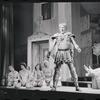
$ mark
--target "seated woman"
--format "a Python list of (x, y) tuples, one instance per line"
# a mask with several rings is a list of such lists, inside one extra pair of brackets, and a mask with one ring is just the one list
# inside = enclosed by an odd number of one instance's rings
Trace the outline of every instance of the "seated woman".
[(31, 75), (31, 73), (28, 69), (27, 71), (26, 64), (23, 62), (20, 63), (21, 70), (19, 72), (20, 80), (22, 88), (23, 87), (29, 87), (27, 88), (32, 87), (30, 83)]
[(19, 80), (19, 74), (14, 68), (11, 64), (9, 67), (10, 73), (9, 71), (7, 82), (8, 80), (7, 86), (9, 87), (13, 86), (11, 87), (20, 87), (20, 81), (19, 83), (20, 78)]
[[(53, 85), (53, 79), (54, 71), (54, 67), (49, 67), (51, 66), (49, 60), (48, 53), (49, 52), (45, 53), (45, 60), (43, 62), (44, 69), (43, 70), (45, 80), (44, 83), (45, 86), (49, 86), (52, 87)], [(61, 86), (61, 75), (58, 76), (60, 76), (58, 81), (57, 86)], [(59, 74), (61, 74), (61, 69), (60, 72)]]
[(33, 86), (42, 87), (43, 85), (44, 79), (44, 75), (42, 70), (41, 65), (39, 62), (35, 67), (35, 71), (34, 71), (32, 76), (33, 78), (33, 85), (32, 83)]
[(86, 76), (88, 76), (92, 77), (92, 88), (96, 89), (100, 89), (100, 68), (93, 69), (89, 66), (88, 68), (85, 64), (84, 66), (84, 69), (87, 71)]
[(45, 59), (43, 63), (44, 67), (43, 71), (44, 75), (45, 81), (46, 86), (51, 86), (52, 85), (53, 77), (53, 69), (50, 68), (49, 63), (49, 59), (47, 59), (49, 58)]

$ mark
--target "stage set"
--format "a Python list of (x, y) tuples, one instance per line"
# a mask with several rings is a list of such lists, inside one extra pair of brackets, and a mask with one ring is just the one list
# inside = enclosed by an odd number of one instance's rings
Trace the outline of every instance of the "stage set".
[(67, 86), (60, 86), (62, 87), (58, 87), (57, 90), (58, 91), (50, 91), (50, 88), (48, 87), (36, 87), (29, 89), (23, 88), (23, 87), (19, 89), (11, 88), (4, 87), (0, 87), (0, 100), (100, 100), (100, 90), (96, 89), (88, 88), (84, 87), (80, 87), (81, 91), (75, 91), (75, 87)]
[[(66, 79), (70, 79), (71, 77), (68, 66), (62, 66), (61, 70), (62, 70), (61, 74), (62, 82), (62, 86), (57, 87), (57, 91), (50, 91), (50, 87), (41, 87), (27, 88), (23, 87), (19, 88), (13, 88), (4, 86), (0, 86), (0, 100), (100, 100), (100, 87), (99, 85), (99, 89), (94, 89), (92, 88), (93, 82), (92, 84), (93, 79), (88, 79), (86, 76), (86, 72), (84, 68), (84, 65), (91, 66), (93, 70), (94, 69), (98, 68), (100, 65), (99, 55), (100, 55), (100, 14), (96, 13), (95, 14), (88, 11), (89, 10), (84, 8), (86, 4), (82, 3), (68, 3), (66, 2), (62, 3), (34, 3), (32, 6), (32, 22), (33, 20), (32, 26), (33, 30), (32, 31), (33, 34), (28, 35), (31, 31), (25, 33), (25, 27), (23, 28), (24, 32), (20, 31), (20, 27), (19, 26), (19, 31), (17, 31), (17, 26), (15, 31), (13, 35), (11, 36), (15, 35), (14, 39), (17, 41), (15, 45), (16, 49), (12, 45), (14, 45), (10, 43), (5, 43), (10, 45), (13, 47), (11, 48), (7, 46), (4, 53), (5, 54), (4, 63), (2, 70), (2, 76), (5, 77), (8, 73), (8, 67), (10, 64), (14, 65), (15, 69), (19, 71), (19, 66), (16, 65), (23, 61), (22, 60), (21, 58), (25, 58), (25, 62), (27, 62), (27, 66), (28, 66), (31, 72), (33, 72), (37, 63), (41, 63), (42, 64), (45, 59), (45, 55), (49, 48), (49, 40), (51, 36), (58, 32), (58, 27), (59, 23), (66, 22), (68, 27), (68, 31), (72, 32), (76, 36), (75, 41), (77, 42), (81, 49), (81, 53), (79, 55), (77, 51), (75, 51), (74, 56), (74, 61), (75, 67), (78, 77), (84, 77), (84, 80), (80, 79), (78, 79), (79, 83), (79, 88), (80, 86), (81, 91), (75, 91), (75, 88), (72, 81)], [(10, 56), (7, 51), (8, 49), (15, 50), (13, 56), (11, 55), (11, 61), (9, 61)], [(50, 64), (49, 66), (53, 69), (54, 67), (53, 58), (49, 59)], [(92, 48), (95, 43), (98, 43), (99, 45), (95, 45), (95, 49), (97, 48), (97, 56), (95, 52), (94, 54), (93, 48)], [(17, 10), (19, 8), (21, 8), (25, 6), (18, 5), (18, 7), (18, 8), (16, 8), (17, 6), (14, 6)], [(22, 15), (21, 20), (25, 21), (30, 18), (24, 17), (28, 19), (23, 20), (23, 16), (25, 16), (26, 15)], [(8, 34), (7, 40), (6, 42), (10, 39)], [(15, 14), (15, 15), (19, 16), (18, 15), (22, 14), (22, 12), (20, 12), (20, 14)], [(19, 33), (17, 38), (15, 34)], [(24, 41), (23, 39), (24, 35), (26, 36)], [(28, 11), (27, 9), (27, 13), (24, 14), (29, 15), (27, 14), (30, 10)], [(98, 11), (99, 5), (96, 10)], [(5, 31), (4, 30), (4, 34), (7, 34)], [(22, 8), (22, 10), (18, 10), (18, 12), (23, 10)], [(10, 29), (13, 29), (13, 25), (12, 23), (12, 28)], [(24, 23), (28, 23), (29, 21), (28, 21)], [(29, 24), (29, 27), (31, 22), (31, 20)], [(23, 56), (24, 54), (25, 52), (25, 57)], [(98, 5), (98, 3), (94, 6)], [(16, 23), (18, 23), (17, 21), (16, 19)], [(89, 7), (89, 4), (88, 6), (85, 7)], [(25, 46), (22, 45), (25, 44)], [(26, 13), (26, 8), (25, 11)], [(19, 43), (22, 42), (21, 44)]]

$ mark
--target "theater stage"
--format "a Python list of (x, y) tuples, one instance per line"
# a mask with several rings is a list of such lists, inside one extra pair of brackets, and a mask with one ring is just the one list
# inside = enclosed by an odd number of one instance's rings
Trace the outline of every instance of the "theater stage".
[(48, 87), (41, 87), (43, 88), (37, 87), (29, 89), (25, 88), (16, 89), (14, 88), (0, 87), (0, 100), (100, 100), (100, 90), (98, 89), (86, 88), (80, 87), (81, 91), (75, 91), (75, 87), (65, 86), (60, 86), (62, 87), (58, 87), (57, 90), (58, 91), (50, 91), (50, 88)]

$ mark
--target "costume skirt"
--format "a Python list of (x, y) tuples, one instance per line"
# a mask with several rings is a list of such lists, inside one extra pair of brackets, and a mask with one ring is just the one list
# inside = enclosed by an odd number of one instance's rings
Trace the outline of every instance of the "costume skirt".
[(67, 63), (73, 62), (73, 58), (71, 50), (63, 49), (58, 49), (58, 51), (57, 51), (54, 63), (57, 64), (59, 64), (62, 63), (60, 64)]

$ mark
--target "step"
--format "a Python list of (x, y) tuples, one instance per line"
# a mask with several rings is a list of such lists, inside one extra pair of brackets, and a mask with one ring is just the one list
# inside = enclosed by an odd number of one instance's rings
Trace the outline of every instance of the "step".
[(85, 77), (87, 76), (83, 77), (78, 77), (78, 81), (92, 81), (92, 78), (90, 77)]
[[(92, 87), (92, 81), (78, 81), (80, 87)], [(62, 81), (62, 86), (75, 86), (73, 81)]]

